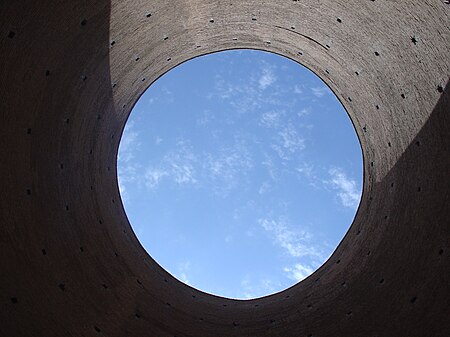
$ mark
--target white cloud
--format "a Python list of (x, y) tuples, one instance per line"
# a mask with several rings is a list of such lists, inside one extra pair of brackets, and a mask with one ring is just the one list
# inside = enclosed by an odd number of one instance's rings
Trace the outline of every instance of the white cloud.
[(189, 272), (191, 268), (191, 263), (190, 261), (186, 261), (178, 265), (178, 272), (176, 277), (181, 281), (185, 283), (186, 284), (190, 285), (190, 283), (189, 279), (187, 275)]
[(285, 250), (285, 252), (292, 257), (298, 258), (307, 256), (312, 257), (321, 258), (321, 254), (318, 248), (312, 245), (311, 244), (311, 235), (306, 231), (295, 231), (288, 227), (286, 219), (282, 218), (276, 220), (270, 219), (259, 219), (258, 221), (262, 228), (271, 234), (275, 243)]
[(190, 163), (184, 164), (171, 163), (171, 174), (175, 182), (179, 184), (194, 184), (198, 182), (194, 176), (195, 174), (195, 170), (193, 166), (194, 165), (188, 164)]
[(265, 278), (260, 280), (253, 280), (251, 276), (247, 273), (242, 279), (240, 284), (241, 286), (237, 293), (235, 294), (234, 298), (245, 299), (251, 299), (260, 297), (268, 295), (276, 292), (281, 290), (282, 286), (280, 282)]
[(292, 124), (288, 124), (288, 125), (278, 132), (278, 142), (271, 146), (274, 151), (276, 151), (280, 158), (284, 160), (290, 160), (292, 154), (305, 148), (305, 140), (301, 137), (299, 135), (296, 130)]
[(260, 121), (261, 124), (267, 127), (278, 127), (281, 121), (281, 119), (284, 114), (283, 112), (271, 111), (262, 114)]
[(141, 166), (135, 161), (135, 153), (138, 151), (141, 144), (139, 141), (139, 133), (134, 128), (134, 122), (129, 122), (125, 127), (119, 147), (118, 156), (118, 177), (119, 189), (121, 196), (124, 200), (129, 200), (130, 196), (127, 191), (130, 184), (137, 182), (139, 178), (138, 172), (141, 170)]
[(290, 124), (282, 130), (279, 134), (281, 136), (283, 143), (283, 147), (288, 150), (292, 153), (296, 152), (298, 150), (304, 149), (305, 145), (304, 146), (304, 141), (305, 140), (300, 137), (295, 129), (292, 125), (293, 124)]
[(272, 70), (270, 68), (266, 67), (267, 68), (263, 68), (261, 77), (259, 79), (259, 88), (262, 90), (264, 90), (271, 85), (276, 81), (276, 77)]
[(145, 184), (148, 188), (152, 189), (157, 187), (159, 184), (162, 178), (168, 175), (169, 173), (165, 171), (159, 169), (153, 168), (148, 168), (145, 173), (144, 176), (145, 180)]
[(152, 189), (157, 188), (161, 181), (165, 177), (180, 185), (191, 184), (195, 184), (197, 183), (195, 166), (197, 159), (192, 150), (188, 141), (181, 140), (176, 143), (176, 149), (166, 154), (160, 162), (159, 167), (152, 166), (148, 167), (144, 174), (145, 184), (148, 188)]
[(304, 108), (297, 113), (298, 117), (302, 117), (308, 115), (312, 112), (312, 107), (310, 106), (306, 108)]
[(343, 170), (339, 168), (333, 168), (328, 171), (332, 179), (328, 181), (332, 186), (333, 188), (337, 190), (337, 194), (343, 206), (351, 208), (357, 208), (361, 196), (360, 192), (357, 187), (356, 181), (347, 177), (347, 176)]
[(302, 94), (303, 92), (303, 87), (299, 85), (295, 85), (294, 88), (294, 93), (297, 94)]
[(260, 187), (258, 191), (259, 194), (261, 195), (267, 192), (268, 191), (270, 191), (271, 187), (271, 186), (268, 182), (264, 182)]
[(308, 178), (312, 178), (314, 177), (313, 172), (314, 168), (312, 164), (308, 163), (302, 163), (301, 165), (296, 168), (296, 171), (302, 175)]
[(238, 177), (245, 175), (253, 168), (253, 161), (250, 153), (245, 143), (237, 142), (231, 146), (219, 149), (216, 154), (207, 153), (203, 159), (206, 178), (214, 183), (211, 184), (216, 194), (224, 197), (228, 195), (229, 192), (243, 183), (242, 181), (238, 181)]
[(314, 270), (311, 266), (302, 264), (297, 262), (294, 266), (290, 267), (286, 267), (283, 269), (289, 278), (297, 282), (298, 282), (304, 279), (308, 276), (313, 273)]
[(311, 90), (314, 96), (318, 97), (316, 98), (320, 98), (323, 97), (327, 92), (328, 94), (329, 90), (326, 86), (321, 86), (323, 87), (315, 87), (311, 88)]

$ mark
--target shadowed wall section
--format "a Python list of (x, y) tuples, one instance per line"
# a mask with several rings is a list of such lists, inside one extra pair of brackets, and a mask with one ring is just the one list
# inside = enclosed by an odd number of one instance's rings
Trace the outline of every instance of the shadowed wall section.
[[(25, 0), (1, 2), (0, 35), (0, 151), (1, 211), (0, 240), (0, 336), (156, 336), (160, 337), (207, 336), (447, 336), (450, 326), (450, 278), (448, 270), (450, 255), (450, 136), (449, 80), (450, 72), (450, 6), (442, 1), (238, 1), (185, 0), (177, 2), (136, 0), (132, 1), (60, 2), (50, 5)], [(116, 164), (118, 146), (125, 122), (135, 102), (150, 84), (173, 67), (198, 55), (234, 48), (251, 48), (273, 52), (290, 58), (308, 67), (326, 82), (342, 102), (353, 122), (364, 153), (364, 192), (355, 221), (330, 259), (306, 280), (280, 293), (251, 301), (231, 300), (205, 294), (182, 284), (157, 265), (137, 241), (123, 210), (117, 185)]]

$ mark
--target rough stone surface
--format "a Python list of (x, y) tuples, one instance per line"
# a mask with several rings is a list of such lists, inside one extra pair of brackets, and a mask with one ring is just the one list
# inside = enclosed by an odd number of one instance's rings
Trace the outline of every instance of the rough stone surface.
[[(276, 336), (291, 337), (352, 336), (448, 336), (450, 329), (450, 134), (449, 82), (450, 70), (450, 6), (444, 1), (330, 0), (236, 1), (190, 0), (173, 1), (115, 0), (42, 2), (27, 0), (5, 0), (0, 3), (0, 149), (2, 156), (0, 163), (0, 336), (136, 336), (177, 337)], [(278, 53), (307, 66), (325, 81), (343, 103), (353, 122), (364, 152), (364, 186), (362, 200), (354, 223), (330, 259), (308, 279), (278, 294), (250, 301), (230, 300), (205, 294), (179, 282), (157, 265), (137, 241), (121, 205), (116, 176), (116, 157), (122, 129), (134, 103), (149, 85), (168, 70), (189, 59), (206, 53), (235, 48), (253, 48)]]

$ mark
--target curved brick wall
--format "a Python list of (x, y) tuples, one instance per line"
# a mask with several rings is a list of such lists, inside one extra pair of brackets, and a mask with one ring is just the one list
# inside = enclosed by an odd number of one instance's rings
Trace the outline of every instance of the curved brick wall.
[[(199, 0), (166, 1), (118, 0), (38, 2), (4, 0), (0, 5), (0, 148), (2, 156), (0, 163), (0, 336), (153, 336), (157, 337), (244, 336), (320, 337), (325, 336), (448, 336), (450, 329), (450, 117), (449, 86), (450, 64), (450, 6), (444, 1), (329, 0), (225, 1)], [(364, 151), (364, 195), (353, 225), (330, 259), (315, 273), (297, 285), (278, 294), (250, 301), (229, 300), (205, 294), (180, 283), (156, 264), (137, 241), (124, 212), (117, 187), (116, 158), (119, 140), (127, 117), (137, 99), (152, 82), (173, 67), (193, 57), (230, 48), (254, 48), (281, 54), (309, 67), (331, 87), (349, 112)]]

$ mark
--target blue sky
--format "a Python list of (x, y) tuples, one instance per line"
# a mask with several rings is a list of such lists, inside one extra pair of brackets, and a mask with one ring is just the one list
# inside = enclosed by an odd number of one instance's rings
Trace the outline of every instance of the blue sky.
[(332, 253), (352, 222), (360, 199), (362, 183), (362, 156), (356, 134), (346, 112), (329, 88), (313, 73), (291, 60), (266, 52), (246, 50), (232, 50), (203, 56), (187, 62), (170, 71), (158, 80), (144, 93), (135, 106), (126, 125), (119, 148), (118, 165), (119, 185), (124, 206), (131, 224), (142, 244), (155, 260), (178, 279), (198, 289), (224, 297), (246, 299), (259, 297), (280, 291), (305, 278), (320, 266)]

